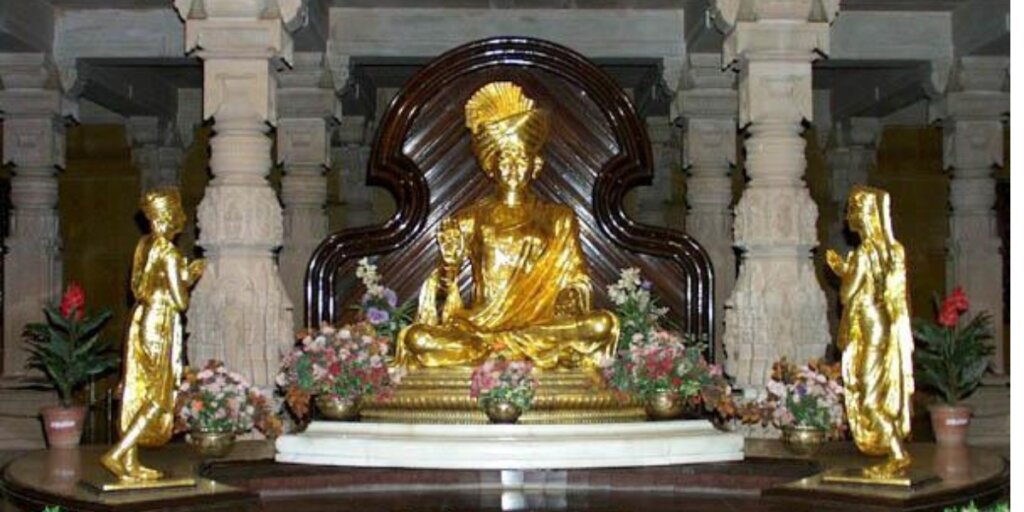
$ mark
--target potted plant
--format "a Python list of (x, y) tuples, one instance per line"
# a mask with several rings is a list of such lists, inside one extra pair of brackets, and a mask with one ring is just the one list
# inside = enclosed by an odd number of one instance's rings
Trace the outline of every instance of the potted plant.
[(488, 360), (474, 369), (471, 376), (470, 397), (476, 399), (488, 418), (493, 423), (515, 423), (521, 414), (531, 407), (538, 384), (532, 375), (534, 366), (530, 361), (508, 361), (501, 358)]
[(839, 439), (844, 436), (847, 428), (844, 406), (844, 391), (841, 381), (840, 363), (829, 364), (815, 359), (799, 367), (784, 358), (773, 364), (771, 380), (767, 384), (768, 397), (763, 400), (744, 404), (740, 409), (740, 415), (743, 422), (748, 424), (759, 422), (764, 425), (771, 424), (782, 431), (782, 440), (786, 447), (797, 454), (808, 455), (815, 454), (827, 438)]
[(961, 445), (965, 443), (972, 409), (960, 403), (979, 387), (994, 349), (988, 342), (993, 337), (990, 316), (986, 313), (980, 313), (964, 324), (960, 322), (961, 315), (969, 309), (969, 303), (962, 289), (958, 287), (941, 302), (935, 322), (916, 318), (914, 324), (914, 336), (917, 341), (914, 353), (915, 373), (917, 382), (936, 393), (942, 402), (929, 407), (937, 443), (949, 445)]
[(41, 410), (47, 439), (51, 447), (77, 446), (81, 440), (84, 418), (87, 411), (86, 406), (73, 406), (73, 394), (92, 379), (116, 368), (121, 360), (109, 342), (100, 339), (99, 332), (112, 315), (105, 309), (92, 318), (85, 315), (86, 298), (83, 288), (73, 281), (67, 288), (58, 307), (47, 306), (44, 310), (47, 323), (33, 323), (25, 327), (24, 334), (29, 347), (28, 367), (45, 373), (58, 394), (60, 405), (45, 407)]
[(619, 350), (615, 356), (602, 361), (602, 373), (609, 387), (625, 394), (635, 396), (643, 401), (649, 420), (675, 419), (683, 416), (687, 411), (698, 412), (702, 409), (724, 418), (731, 416), (735, 411), (730, 386), (719, 366), (707, 363), (703, 355), (703, 345), (689, 337), (658, 328), (648, 333), (635, 333), (627, 349)]
[(619, 392), (626, 399), (631, 395), (643, 401), (649, 420), (678, 419), (688, 411), (697, 413), (702, 409), (724, 419), (732, 415), (735, 411), (731, 388), (720, 367), (707, 362), (703, 355), (704, 344), (690, 336), (681, 335), (663, 327), (668, 309), (660, 306), (651, 292), (652, 284), (643, 278), (636, 267), (621, 270), (619, 280), (608, 287), (608, 295), (616, 306), (616, 313), (620, 320), (620, 339), (616, 354), (601, 361), (601, 372), (606, 385)]
[(240, 374), (228, 370), (221, 361), (211, 360), (201, 369), (186, 368), (179, 386), (176, 402), (176, 432), (188, 432), (188, 441), (204, 456), (219, 457), (226, 455), (233, 445), (236, 435), (247, 433), (255, 429), (270, 438), (278, 436), (282, 429), (281, 421), (274, 413), (270, 401), (259, 388), (251, 385)]
[(291, 352), (284, 358), (281, 371), (276, 378), (276, 383), (284, 391), (286, 404), (295, 416), (301, 420), (309, 416), (311, 402), (315, 401), (320, 414), (328, 419), (339, 420), (353, 420), (357, 418), (363, 401), (375, 397), (387, 397), (401, 378), (401, 369), (387, 367), (387, 358), (390, 351), (391, 340), (378, 335), (371, 323), (365, 321), (339, 328), (324, 326), (318, 331), (300, 333), (301, 338)]

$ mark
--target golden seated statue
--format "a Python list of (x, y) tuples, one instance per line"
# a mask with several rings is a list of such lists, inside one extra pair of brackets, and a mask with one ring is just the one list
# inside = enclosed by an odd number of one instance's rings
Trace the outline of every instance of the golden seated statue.
[[(398, 335), (395, 364), (409, 368), (410, 374), (391, 400), (373, 405), (364, 412), (364, 417), (392, 420), (481, 422), (486, 421), (467, 394), (471, 368), (491, 357), (532, 361), (542, 372), (535, 407), (523, 417), (522, 422), (619, 421), (644, 417), (637, 404), (623, 404), (608, 392), (590, 386), (599, 357), (613, 355), (619, 335), (618, 317), (608, 311), (591, 309), (591, 284), (580, 243), (578, 220), (570, 208), (540, 199), (529, 186), (543, 167), (542, 150), (548, 136), (548, 116), (512, 82), (494, 82), (479, 89), (465, 105), (466, 123), (473, 137), (473, 150), (482, 169), (497, 185), (495, 194), (463, 209), (441, 222), (437, 235), (441, 256), (438, 266), (421, 287), (416, 321)], [(471, 305), (464, 304), (456, 281), (464, 262), (469, 261), (473, 284)], [(438, 298), (445, 295), (439, 314)]]

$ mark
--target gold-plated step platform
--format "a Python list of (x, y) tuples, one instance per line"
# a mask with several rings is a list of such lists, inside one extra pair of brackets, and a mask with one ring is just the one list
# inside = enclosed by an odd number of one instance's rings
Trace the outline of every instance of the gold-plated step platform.
[[(443, 369), (421, 369), (410, 371), (398, 386), (392, 397), (367, 404), (362, 411), (364, 421), (404, 423), (443, 423), (465, 424), (488, 423), (487, 417), (469, 394), (472, 369), (467, 368), (447, 368)], [(645, 420), (645, 415), (641, 402), (625, 399), (597, 385), (594, 376), (583, 370), (537, 371), (538, 389), (532, 407), (520, 417), (519, 423), (526, 424), (619, 423)]]

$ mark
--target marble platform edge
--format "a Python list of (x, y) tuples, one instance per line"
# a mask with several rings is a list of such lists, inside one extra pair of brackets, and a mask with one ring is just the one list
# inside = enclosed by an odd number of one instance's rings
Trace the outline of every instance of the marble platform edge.
[(741, 435), (717, 430), (706, 420), (589, 425), (462, 425), (314, 422), (303, 433), (281, 437), (276, 442), (276, 461), (285, 463), (344, 466), (449, 469), (551, 469), (633, 467), (744, 460), (744, 441)]

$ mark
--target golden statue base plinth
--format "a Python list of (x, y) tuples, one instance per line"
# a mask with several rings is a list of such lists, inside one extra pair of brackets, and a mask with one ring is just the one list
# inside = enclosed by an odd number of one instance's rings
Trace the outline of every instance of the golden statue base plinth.
[[(470, 381), (472, 370), (468, 368), (412, 369), (396, 388), (394, 395), (386, 400), (378, 400), (364, 405), (361, 418), (368, 421), (402, 423), (477, 424), (488, 423), (488, 418), (480, 408), (476, 400), (470, 397)], [(538, 388), (531, 409), (523, 413), (517, 422), (523, 424), (558, 424), (643, 422), (646, 417), (641, 401), (623, 400), (612, 392), (595, 386), (593, 377), (583, 370), (537, 371)]]
[(90, 489), (102, 493), (107, 493), (131, 491), (156, 490), (190, 487), (196, 487), (196, 479), (192, 477), (178, 477), (168, 476), (155, 480), (144, 480), (136, 481), (122, 480), (115, 476), (106, 472), (97, 472), (93, 474), (84, 475), (81, 484)]
[(869, 468), (839, 468), (828, 470), (822, 474), (821, 481), (825, 484), (849, 484), (892, 487), (913, 488), (937, 480), (939, 476), (925, 468), (916, 468), (912, 466), (906, 470), (895, 474), (883, 475), (873, 474)]

